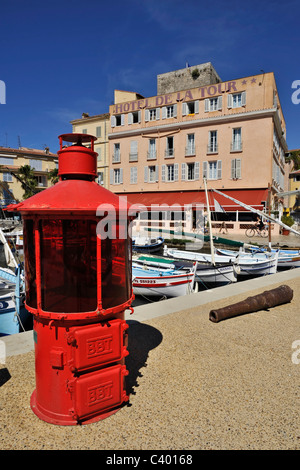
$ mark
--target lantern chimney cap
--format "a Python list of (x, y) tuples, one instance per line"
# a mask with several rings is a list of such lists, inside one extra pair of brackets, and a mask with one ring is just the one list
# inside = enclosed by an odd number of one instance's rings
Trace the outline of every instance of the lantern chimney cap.
[(92, 146), (92, 150), (94, 146), (94, 144), (93, 146), (95, 140), (97, 140), (98, 139), (94, 136), (89, 134), (70, 133), (68, 134), (63, 134), (58, 137), (60, 142), (60, 150), (62, 150), (63, 144), (63, 142), (70, 142), (77, 146), (82, 146), (84, 142), (85, 143), (91, 142)]
[[(69, 179), (79, 178), (92, 180), (96, 178), (97, 174), (97, 154), (94, 150), (94, 141), (98, 139), (95, 136), (87, 134), (71, 133), (69, 134), (63, 134), (59, 136), (60, 146), (60, 150), (57, 152), (59, 157), (58, 166), (58, 174), (60, 178)], [(68, 142), (73, 143), (73, 145), (63, 146), (63, 142)], [(89, 145), (83, 145), (85, 144), (91, 144)]]

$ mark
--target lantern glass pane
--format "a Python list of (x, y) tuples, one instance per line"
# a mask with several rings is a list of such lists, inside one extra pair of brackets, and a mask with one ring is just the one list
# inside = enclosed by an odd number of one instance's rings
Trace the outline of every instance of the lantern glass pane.
[(57, 219), (53, 220), (40, 220), (41, 250), (41, 286), (42, 310), (50, 312), (57, 312), (74, 313), (95, 311), (97, 307), (97, 274), (96, 251), (96, 222), (92, 220), (64, 220)]
[(119, 238), (123, 233), (127, 234), (127, 222), (126, 220), (125, 231), (123, 226), (116, 225), (114, 233), (115, 238), (106, 238), (101, 241), (101, 276), (102, 298), (102, 307), (105, 309), (120, 305), (126, 302), (131, 297), (131, 239), (125, 238)]
[(37, 309), (37, 300), (36, 277), (35, 247), (34, 226), (34, 221), (30, 219), (25, 219), (24, 222), (23, 237), (24, 235), (24, 268), (25, 274), (26, 296), (26, 303), (28, 306)]

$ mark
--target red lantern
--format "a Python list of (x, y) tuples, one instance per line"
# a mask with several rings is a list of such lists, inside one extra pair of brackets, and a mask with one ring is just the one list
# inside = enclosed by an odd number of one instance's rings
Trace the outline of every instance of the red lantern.
[[(97, 155), (94, 151), (94, 137), (86, 134), (66, 134), (60, 136), (59, 167), (59, 183), (14, 206), (22, 215), (24, 231), (24, 249), (26, 292), (26, 308), (33, 314), (36, 369), (36, 387), (31, 398), (31, 407), (35, 414), (44, 421), (61, 425), (84, 424), (104, 418), (117, 411), (128, 398), (125, 387), (127, 344), (127, 326), (124, 313), (131, 305), (133, 299), (131, 277), (131, 239), (128, 235), (129, 218), (127, 204), (119, 197), (94, 182), (97, 175), (96, 160)], [(63, 148), (63, 142), (74, 144)], [(90, 143), (90, 148), (82, 145)]]

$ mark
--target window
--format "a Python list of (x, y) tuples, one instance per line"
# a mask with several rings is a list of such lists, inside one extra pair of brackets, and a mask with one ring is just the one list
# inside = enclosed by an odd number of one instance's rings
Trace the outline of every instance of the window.
[(174, 157), (174, 138), (172, 137), (167, 137), (166, 142), (166, 147), (165, 156), (166, 158), (170, 157)]
[(223, 161), (219, 160), (217, 161), (209, 161), (211, 162), (204, 161), (203, 164), (203, 178), (210, 180), (222, 179), (222, 162)]
[(241, 128), (234, 128), (232, 131), (232, 136), (231, 151), (241, 151), (242, 149), (241, 132)]
[(101, 137), (101, 128), (102, 127), (98, 126), (96, 128), (96, 137), (99, 137), (97, 138)]
[(149, 181), (147, 182), (156, 182), (156, 166), (149, 166)]
[(187, 143), (185, 155), (188, 156), (195, 155), (195, 135), (193, 134), (188, 134), (187, 137)]
[(115, 115), (111, 116), (111, 127), (122, 126), (123, 126), (125, 122), (125, 118), (124, 114), (118, 114), (120, 115)]
[(144, 169), (144, 182), (153, 183), (158, 181), (158, 165), (152, 165), (150, 166), (145, 166)]
[(174, 165), (167, 165), (167, 181), (174, 181)]
[(114, 145), (113, 162), (114, 163), (119, 163), (121, 161), (120, 152), (120, 143), (115, 143)]
[(182, 163), (181, 170), (181, 177), (182, 181), (192, 181), (199, 180), (199, 162), (195, 162), (191, 163)]
[(149, 139), (148, 150), (147, 155), (147, 160), (156, 159), (156, 139), (151, 139), (153, 138)]
[(0, 165), (9, 165), (13, 166), (14, 164), (14, 158), (6, 157), (0, 157)]
[(82, 133), (85, 134), (87, 134), (87, 129), (82, 129)]
[(137, 167), (135, 166), (130, 168), (130, 184), (136, 184), (137, 182)]
[(205, 99), (205, 112), (209, 112), (213, 111), (222, 110), (222, 96), (218, 96), (220, 97), (216, 97)]
[(122, 184), (123, 182), (123, 169), (119, 168), (115, 169), (110, 170), (110, 184)]
[(150, 109), (149, 112), (149, 120), (156, 120), (156, 109)]
[(160, 119), (160, 108), (152, 108), (150, 109), (146, 109), (145, 112), (145, 122), (150, 121), (152, 121)]
[(101, 161), (101, 147), (99, 147), (94, 150), (96, 151), (98, 155), (97, 156), (97, 161)]
[(245, 91), (243, 92), (232, 94), (228, 94), (227, 99), (227, 107), (230, 108), (235, 108), (243, 106), (247, 105), (246, 104), (246, 93)]
[(172, 104), (174, 105), (164, 106), (162, 109), (162, 119), (177, 117), (177, 104)]
[(11, 173), (7, 172), (3, 172), (3, 181), (7, 182), (11, 182), (13, 181)]
[(198, 101), (194, 101), (186, 102), (182, 103), (182, 116), (198, 113), (199, 113), (199, 101), (197, 100)]
[(241, 159), (232, 159), (231, 162), (231, 178), (234, 179), (240, 179), (241, 177)]
[(31, 167), (36, 170), (38, 171), (42, 171), (42, 161), (40, 160), (34, 159), (30, 159), (29, 162), (30, 167)]
[(38, 184), (38, 187), (47, 187), (47, 180), (46, 176), (42, 175), (37, 175), (39, 176), (36, 176)]
[(167, 182), (179, 181), (178, 180), (178, 164), (171, 164), (169, 165), (162, 165), (162, 181)]
[(104, 173), (102, 172), (98, 172), (97, 183), (100, 185), (104, 185)]
[(130, 125), (136, 123), (140, 123), (141, 121), (141, 111), (136, 111), (128, 114), (128, 124)]
[(217, 135), (217, 131), (209, 131), (209, 136), (208, 149), (208, 153), (216, 153), (218, 152)]
[(195, 178), (195, 164), (193, 163), (188, 163), (187, 166), (187, 180), (194, 180)]
[(130, 162), (139, 160), (138, 159), (138, 142), (136, 141), (131, 141), (130, 144), (130, 149), (129, 160)]

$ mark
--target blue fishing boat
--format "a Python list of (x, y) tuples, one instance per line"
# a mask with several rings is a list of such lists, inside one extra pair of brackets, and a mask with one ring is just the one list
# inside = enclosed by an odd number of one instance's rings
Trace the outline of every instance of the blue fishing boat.
[(24, 282), (21, 265), (19, 265), (14, 274), (10, 269), (0, 268), (0, 336), (10, 335), (22, 332), (32, 328), (32, 316), (26, 309), (24, 303), (25, 298), (24, 289)]
[(0, 241), (3, 245), (5, 257), (5, 267), (0, 267), (0, 337), (3, 336), (15, 334), (32, 329), (32, 316), (25, 307), (25, 285), (23, 269), (23, 263), (17, 262), (17, 261), (12, 251), (2, 230), (0, 228)]

